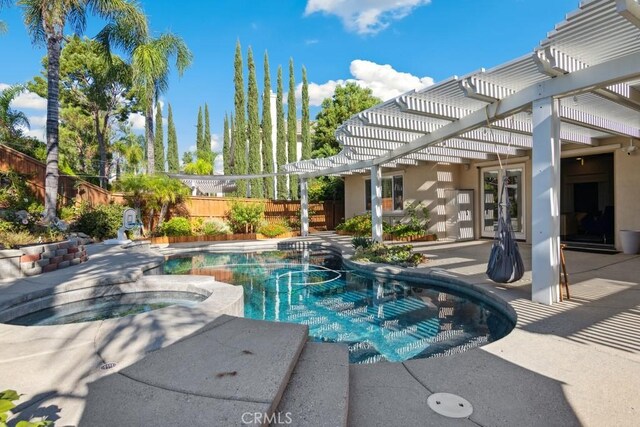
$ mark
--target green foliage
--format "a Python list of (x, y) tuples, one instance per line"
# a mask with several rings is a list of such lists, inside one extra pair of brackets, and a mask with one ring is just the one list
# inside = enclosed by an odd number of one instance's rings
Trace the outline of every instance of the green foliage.
[(408, 245), (388, 246), (381, 243), (374, 243), (366, 248), (362, 247), (358, 248), (352, 259), (356, 261), (367, 261), (375, 263), (382, 263), (403, 266), (416, 266), (424, 261), (424, 256), (419, 253), (413, 253), (413, 245)]
[(194, 157), (193, 152), (187, 151), (186, 151), (183, 153), (182, 160), (183, 165), (186, 165), (194, 162)]
[(97, 205), (92, 207), (87, 205), (83, 206), (74, 227), (76, 231), (82, 232), (97, 239), (104, 240), (102, 239), (116, 237), (118, 229), (122, 226), (122, 215), (125, 207), (117, 204), (105, 204), (103, 205)]
[(175, 217), (159, 225), (157, 232), (159, 235), (175, 237), (178, 236), (188, 236), (192, 235), (191, 225), (188, 219), (183, 217)]
[[(233, 122), (233, 173), (239, 175), (243, 175), (247, 173), (246, 147), (247, 142), (246, 135), (246, 118), (245, 113), (244, 84), (242, 58), (241, 46), (238, 39), (236, 46), (234, 61), (234, 115), (235, 119)], [(241, 197), (245, 197), (247, 193), (247, 183), (244, 179), (236, 182), (237, 187), (236, 194)]]
[(154, 143), (154, 157), (155, 167), (157, 172), (165, 172), (165, 158), (164, 141), (163, 128), (162, 109), (159, 101), (156, 104), (156, 109)]
[(116, 141), (113, 147), (120, 155), (124, 160), (124, 165), (119, 164), (118, 166), (123, 168), (118, 175), (122, 172), (132, 174), (139, 173), (145, 157), (145, 146), (146, 142), (143, 135), (138, 135), (132, 132), (129, 126), (121, 126), (121, 131), (122, 135), (120, 139)]
[[(297, 124), (296, 111), (295, 88), (294, 63), (292, 58), (290, 58), (289, 65), (289, 87), (288, 96), (287, 131), (288, 163), (297, 162)], [(289, 176), (289, 198), (296, 201), (299, 197), (298, 178), (294, 173)]]
[(286, 222), (282, 221), (283, 222), (279, 222), (267, 223), (261, 226), (257, 231), (267, 237), (272, 238), (292, 231)]
[(370, 248), (373, 244), (373, 240), (370, 238), (362, 236), (357, 236), (353, 238), (352, 238), (351, 242), (354, 248), (356, 249), (361, 248), (366, 249)]
[[(262, 106), (262, 151), (263, 173), (274, 173), (273, 154), (272, 128), (271, 105), (271, 86), (269, 62), (267, 53), (265, 50), (264, 59), (264, 80)], [(264, 196), (269, 199), (275, 198), (274, 181), (274, 177), (264, 177)]]
[(352, 82), (348, 82), (345, 86), (337, 86), (332, 98), (328, 98), (323, 101), (321, 106), (321, 110), (316, 117), (316, 124), (314, 130), (313, 140), (314, 158), (319, 157), (326, 157), (339, 153), (339, 144), (335, 137), (335, 132), (342, 123), (355, 114), (371, 107), (381, 102), (381, 100), (373, 96), (371, 89), (364, 88)]
[[(16, 407), (15, 401), (19, 400), (21, 395), (14, 390), (5, 390), (0, 393), (0, 427), (7, 427), (7, 420), (8, 420), (10, 411)], [(15, 427), (45, 427), (53, 425), (53, 422), (45, 419), (39, 420), (32, 419), (28, 421), (20, 421), (15, 424)]]
[[(403, 238), (401, 237), (415, 237), (427, 235), (430, 214), (429, 210), (420, 203), (416, 204), (418, 205), (407, 206), (406, 210), (409, 216), (408, 222), (401, 222), (394, 225), (387, 232), (395, 237)], [(419, 216), (418, 211), (421, 211), (422, 217)]]
[(196, 157), (199, 159), (204, 159), (205, 154), (204, 149), (204, 137), (202, 107), (199, 107), (198, 111), (196, 131)]
[(231, 228), (227, 222), (219, 218), (211, 218), (203, 222), (202, 227), (202, 234), (209, 236), (223, 235), (232, 233)]
[(195, 162), (189, 163), (184, 165), (184, 173), (192, 175), (211, 175), (213, 171), (213, 166), (211, 162), (203, 159), (198, 158)]
[[(260, 134), (259, 111), (258, 105), (259, 101), (255, 65), (251, 48), (249, 48), (247, 61), (248, 65), (248, 79), (247, 112), (248, 119), (247, 130), (247, 138), (249, 146), (248, 159), (248, 174), (253, 175), (261, 173), (262, 166), (261, 161), (261, 139)], [(250, 180), (250, 196), (253, 198), (262, 198), (264, 194), (263, 181), (261, 178), (255, 178)]]
[[(276, 109), (276, 125), (277, 129), (276, 144), (276, 157), (278, 170), (287, 163), (286, 138), (283, 99), (282, 67), (279, 65), (277, 72), (277, 86)], [(277, 199), (284, 199), (288, 198), (287, 181), (287, 176), (282, 175), (277, 177)]]
[(370, 214), (365, 214), (361, 215), (358, 215), (348, 219), (343, 223), (338, 225), (335, 229), (342, 231), (355, 234), (357, 236), (365, 236), (371, 234), (372, 226), (372, 220)]
[(175, 125), (173, 117), (172, 108), (170, 103), (168, 106), (168, 144), (167, 157), (168, 171), (171, 173), (178, 173), (180, 169), (177, 137)]
[(309, 200), (312, 202), (322, 202), (326, 200), (343, 200), (344, 196), (344, 181), (341, 177), (323, 176), (309, 180), (308, 188), (309, 196)]
[(210, 120), (210, 116), (208, 106), (205, 102), (204, 109), (204, 125), (203, 142), (202, 140), (203, 148), (203, 152), (205, 155), (209, 155), (211, 148), (211, 139)]
[(11, 171), (0, 171), (0, 207), (11, 211), (26, 210), (36, 201), (35, 195), (27, 183), (27, 176), (18, 173), (10, 170)]
[(229, 119), (226, 113), (224, 118), (223, 137), (223, 170), (225, 175), (229, 175), (232, 174), (231, 166), (232, 164), (231, 140), (229, 123)]
[(301, 159), (306, 160), (310, 159), (312, 154), (312, 149), (310, 133), (310, 123), (309, 100), (307, 73), (306, 67), (302, 66), (302, 107), (301, 130), (302, 148)]
[[(11, 228), (5, 231), (0, 229), (0, 246), (9, 249), (14, 249), (24, 245), (26, 245), (37, 242), (38, 237), (34, 235), (30, 232), (26, 230), (15, 230)], [(1, 225), (5, 228), (6, 224)], [(6, 223), (6, 221), (1, 222)]]
[(11, 104), (26, 88), (22, 85), (12, 85), (0, 92), (0, 140), (5, 140), (17, 137), (22, 135), (21, 127), (29, 128), (30, 126), (29, 121), (25, 113), (11, 108)]
[(231, 208), (227, 213), (227, 217), (231, 226), (235, 232), (246, 233), (253, 233), (258, 226), (260, 225), (264, 218), (265, 204), (260, 202), (241, 202), (235, 201), (231, 203)]

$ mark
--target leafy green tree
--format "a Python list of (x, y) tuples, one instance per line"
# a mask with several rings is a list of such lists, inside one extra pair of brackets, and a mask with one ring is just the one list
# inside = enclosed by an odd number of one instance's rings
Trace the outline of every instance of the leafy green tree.
[[(288, 98), (287, 129), (288, 163), (297, 162), (297, 123), (296, 112), (295, 89), (295, 83), (293, 59), (291, 57), (289, 64), (289, 85)], [(297, 175), (291, 174), (289, 177), (289, 198), (293, 200), (298, 199), (298, 179)]]
[[(271, 104), (271, 84), (268, 54), (265, 50), (264, 59), (264, 76), (262, 108), (262, 151), (263, 173), (273, 173), (273, 152), (272, 129)], [(269, 176), (264, 178), (264, 196), (272, 200), (275, 196), (274, 183), (274, 178)]]
[(211, 141), (210, 118), (209, 111), (207, 103), (205, 103), (204, 110), (204, 125), (203, 142), (202, 140), (203, 148), (203, 153), (205, 153), (208, 160), (211, 161), (213, 168), (213, 162), (214, 160), (211, 155)]
[(49, 222), (56, 218), (59, 171), (58, 167), (59, 157), (59, 97), (60, 59), (63, 41), (65, 40), (64, 31), (68, 22), (77, 34), (83, 34), (86, 24), (86, 12), (89, 11), (110, 23), (106, 25), (126, 25), (129, 29), (129, 34), (139, 37), (147, 35), (147, 22), (146, 17), (137, 4), (124, 0), (76, 0), (72, 1), (58, 0), (19, 0), (18, 5), (22, 7), (25, 24), (34, 44), (46, 44), (48, 61), (47, 70), (47, 112), (46, 133), (47, 153), (45, 179), (45, 217)]
[[(131, 92), (132, 76), (131, 67), (118, 56), (105, 57), (102, 46), (94, 40), (74, 36), (68, 37), (60, 56), (59, 67), (59, 97), (62, 109), (60, 115), (68, 118), (60, 120), (61, 126), (69, 126), (72, 121), (78, 122), (77, 114), (86, 114), (90, 120), (89, 128), (80, 132), (86, 139), (88, 131), (93, 133), (91, 140), (96, 140), (99, 155), (97, 172), (101, 186), (106, 188), (111, 150), (110, 143), (114, 132), (113, 127), (115, 123), (124, 120), (130, 112), (127, 100)], [(37, 76), (28, 85), (28, 89), (43, 97), (47, 96), (48, 86), (46, 78), (49, 59), (46, 56), (43, 60), (43, 69), (42, 76)], [(61, 152), (65, 151), (64, 143), (69, 141), (60, 137), (59, 143)], [(77, 107), (81, 110), (64, 111), (72, 107)], [(59, 134), (69, 134), (60, 128)], [(87, 152), (83, 151), (85, 159), (92, 160), (86, 157)]]
[(193, 162), (185, 164), (184, 169), (184, 173), (192, 175), (211, 175), (213, 172), (213, 167), (211, 162), (204, 159), (198, 158)]
[[(277, 164), (279, 171), (287, 162), (286, 138), (283, 100), (282, 67), (279, 65), (277, 73), (277, 84), (276, 107), (276, 125), (277, 129), (276, 140), (276, 154)], [(284, 199), (288, 198), (287, 183), (287, 175), (281, 175), (277, 177), (277, 199)]]
[(229, 124), (229, 119), (226, 113), (224, 118), (223, 133), (223, 164), (224, 174), (228, 175), (232, 173), (231, 168), (231, 138)]
[(301, 131), (302, 147), (301, 160), (307, 160), (311, 158), (312, 150), (310, 135), (310, 123), (309, 100), (307, 74), (306, 67), (302, 66), (302, 108)]
[(127, 21), (123, 23), (118, 22), (106, 26), (96, 37), (108, 52), (112, 44), (123, 49), (131, 55), (131, 63), (133, 71), (133, 80), (137, 93), (138, 105), (145, 117), (145, 135), (147, 142), (147, 173), (153, 174), (155, 172), (153, 107), (159, 96), (168, 90), (170, 70), (170, 59), (175, 57), (175, 66), (180, 77), (193, 61), (193, 55), (182, 38), (171, 33), (164, 33), (155, 38), (146, 33), (142, 34), (131, 31), (131, 26)]
[[(246, 158), (247, 154), (246, 123), (245, 108), (244, 89), (243, 68), (241, 46), (238, 39), (236, 46), (234, 62), (234, 84), (235, 92), (234, 99), (235, 119), (233, 123), (233, 154), (234, 174), (241, 175), (247, 174), (247, 163)], [(239, 180), (236, 182), (237, 188), (236, 194), (241, 197), (247, 197), (247, 184), (245, 180)]]
[(156, 117), (154, 141), (155, 146), (154, 149), (154, 153), (155, 157), (154, 162), (156, 166), (157, 171), (161, 172), (165, 172), (165, 157), (163, 127), (162, 112), (162, 108), (160, 102), (156, 102)]
[(167, 155), (168, 171), (171, 173), (178, 173), (180, 169), (178, 149), (177, 135), (174, 121), (173, 116), (171, 104), (168, 104), (168, 148)]
[(204, 141), (203, 118), (202, 113), (202, 107), (199, 107), (197, 119), (196, 134), (196, 158), (204, 160), (205, 156)]
[(145, 140), (143, 135), (137, 135), (128, 128), (123, 130), (123, 134), (114, 144), (114, 148), (124, 161), (121, 170), (120, 167), (121, 162), (118, 162), (118, 170), (116, 175), (119, 177), (121, 172), (128, 174), (139, 174), (144, 160), (144, 148)]
[[(248, 67), (248, 83), (247, 106), (248, 125), (247, 128), (247, 136), (249, 152), (248, 173), (254, 175), (261, 173), (261, 155), (260, 150), (261, 146), (258, 99), (259, 98), (257, 84), (255, 65), (251, 48), (249, 48), (247, 61)], [(250, 196), (253, 198), (263, 198), (263, 183), (261, 178), (254, 178), (250, 180)]]
[(30, 128), (30, 124), (26, 115), (20, 111), (12, 109), (10, 105), (26, 88), (22, 85), (13, 85), (0, 92), (0, 141), (3, 141), (20, 136), (22, 133), (20, 127)]
[(313, 158), (326, 157), (337, 154), (340, 149), (339, 144), (335, 136), (335, 132), (340, 125), (352, 116), (362, 111), (377, 105), (382, 100), (373, 96), (371, 89), (361, 87), (355, 83), (350, 82), (343, 86), (337, 86), (332, 98), (327, 98), (322, 102), (321, 110), (316, 117), (316, 124), (314, 129), (313, 142)]
[(185, 151), (183, 154), (182, 158), (183, 170), (186, 165), (194, 162), (194, 156), (193, 152), (189, 151)]

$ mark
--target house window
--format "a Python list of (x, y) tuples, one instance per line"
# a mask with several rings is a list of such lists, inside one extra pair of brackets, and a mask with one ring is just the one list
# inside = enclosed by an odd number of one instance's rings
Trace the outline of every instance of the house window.
[[(381, 182), (382, 192), (382, 208), (383, 212), (387, 212), (397, 210), (403, 210), (403, 175), (396, 175), (398, 176), (387, 177), (383, 177)], [(366, 210), (369, 211), (372, 209), (371, 194), (372, 196), (371, 187), (371, 180), (368, 178), (365, 182), (365, 202)]]

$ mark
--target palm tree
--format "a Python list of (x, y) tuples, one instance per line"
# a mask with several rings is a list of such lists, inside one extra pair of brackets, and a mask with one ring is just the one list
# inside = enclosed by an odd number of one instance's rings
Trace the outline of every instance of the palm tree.
[(131, 28), (126, 22), (115, 22), (107, 26), (98, 34), (97, 38), (107, 50), (112, 46), (118, 46), (130, 52), (133, 71), (133, 80), (139, 95), (139, 102), (145, 117), (145, 132), (147, 143), (147, 173), (151, 174), (155, 173), (154, 150), (154, 119), (153, 108), (160, 95), (168, 90), (168, 82), (170, 70), (170, 58), (175, 56), (175, 66), (180, 76), (190, 65), (193, 59), (193, 55), (182, 38), (169, 32), (154, 38), (149, 36), (139, 37), (140, 33)]
[(25, 25), (34, 43), (45, 43), (47, 48), (47, 81), (48, 85), (47, 100), (46, 140), (47, 150), (45, 185), (45, 220), (50, 221), (56, 217), (56, 209), (59, 172), (58, 168), (59, 148), (59, 96), (60, 58), (65, 28), (68, 23), (77, 34), (83, 33), (86, 26), (87, 11), (114, 24), (125, 25), (132, 30), (128, 33), (138, 38), (147, 37), (147, 19), (136, 3), (126, 0), (18, 0), (23, 11)]
[(29, 128), (30, 126), (27, 116), (23, 112), (12, 109), (10, 105), (13, 100), (26, 89), (21, 85), (13, 85), (0, 92), (0, 140), (5, 139), (10, 139), (19, 135), (21, 131), (20, 131), (19, 127), (24, 127)]
[(132, 133), (128, 133), (114, 143), (115, 150), (125, 159), (125, 165), (124, 169), (125, 173), (138, 174), (139, 170), (139, 166), (142, 162), (144, 158), (144, 150), (143, 152), (144, 138), (140, 135), (136, 135)]

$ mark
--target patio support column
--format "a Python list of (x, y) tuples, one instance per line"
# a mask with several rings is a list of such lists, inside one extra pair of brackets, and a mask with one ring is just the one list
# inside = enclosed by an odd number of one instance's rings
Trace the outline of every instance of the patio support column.
[(300, 189), (301, 193), (300, 196), (301, 218), (301, 235), (305, 237), (309, 235), (309, 228), (308, 191), (308, 180), (305, 178), (301, 178), (300, 183)]
[(560, 237), (559, 222), (561, 149), (560, 144), (560, 122), (558, 114), (561, 101), (548, 97), (533, 102), (532, 118), (533, 122), (532, 175), (532, 301), (550, 305), (559, 300), (559, 281)]
[(372, 240), (375, 242), (383, 242), (382, 212), (382, 191), (381, 186), (382, 182), (381, 169), (380, 165), (373, 165), (371, 168), (371, 204), (372, 226)]

